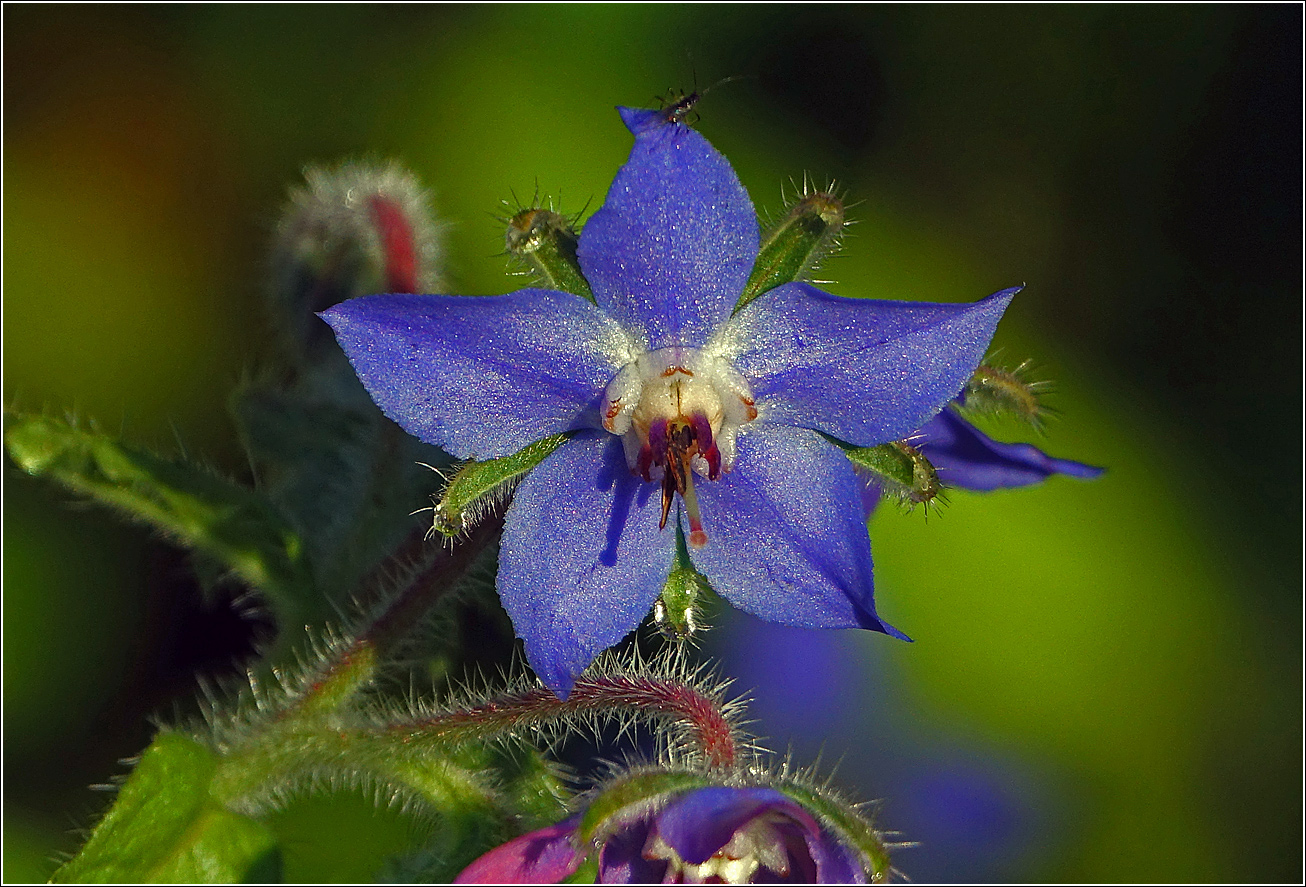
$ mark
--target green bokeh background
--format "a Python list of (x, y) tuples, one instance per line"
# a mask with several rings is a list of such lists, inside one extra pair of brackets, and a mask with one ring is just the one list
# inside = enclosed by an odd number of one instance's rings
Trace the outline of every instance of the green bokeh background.
[[(1000, 880), (1297, 880), (1301, 873), (1301, 9), (1295, 6), (1023, 7), (63, 7), (4, 7), (4, 393), (6, 405), (88, 417), (138, 443), (187, 452), (236, 475), (244, 469), (225, 398), (257, 356), (265, 245), (286, 190), (306, 163), (364, 156), (399, 158), (428, 184), (444, 226), (448, 278), (457, 293), (506, 292), (496, 212), (502, 199), (543, 190), (570, 212), (598, 204), (631, 143), (611, 107), (741, 74), (703, 99), (698, 127), (731, 161), (761, 210), (779, 211), (790, 180), (836, 178), (856, 204), (846, 250), (823, 270), (839, 294), (962, 302), (1026, 282), (996, 337), (1007, 356), (1032, 356), (1057, 387), (1045, 449), (1110, 468), (1093, 484), (1057, 479), (1034, 491), (956, 496), (937, 519), (882, 510), (872, 525), (881, 613), (918, 639), (912, 646), (849, 633), (834, 640), (848, 664), (832, 675), (849, 716), (815, 736), (768, 702), (768, 686), (750, 686), (773, 746), (855, 762), (881, 707), (902, 741), (1000, 759), (1039, 822), (969, 875)], [(102, 803), (85, 785), (109, 780), (149, 740), (149, 719), (193, 695), (195, 675), (165, 668), (175, 618), (200, 618), (173, 599), (186, 565), (156, 540), (5, 467), (4, 485), (4, 672), (5, 878), (43, 880)], [(311, 803), (284, 821), (291, 878), (364, 878), (407, 826), (355, 803), (338, 813)], [(907, 873), (965, 878), (969, 856), (944, 842), (901, 855)], [(374, 837), (374, 852), (312, 865), (314, 840), (332, 829)], [(890, 795), (881, 820), (893, 828), (896, 783), (846, 763), (861, 797)], [(713, 642), (738, 660), (747, 629), (729, 617)], [(208, 672), (232, 673), (231, 652), (193, 653)], [(199, 615), (228, 631), (239, 618), (221, 601)]]

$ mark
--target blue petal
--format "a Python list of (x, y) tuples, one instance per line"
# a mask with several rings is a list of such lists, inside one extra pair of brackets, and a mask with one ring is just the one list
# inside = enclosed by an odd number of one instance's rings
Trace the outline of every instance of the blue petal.
[(983, 356), (1003, 312), (1017, 289), (1005, 290), (976, 303), (950, 304), (886, 301), (837, 297), (803, 283), (790, 283), (770, 291), (732, 318), (716, 346), (751, 383), (761, 417), (773, 422), (817, 429), (856, 446), (872, 446), (909, 436), (956, 396)]
[(808, 848), (816, 866), (815, 882), (825, 884), (867, 884), (866, 872), (851, 848), (845, 847), (831, 831), (822, 828), (820, 836), (806, 835)]
[(579, 239), (578, 258), (599, 304), (631, 332), (641, 334), (650, 350), (673, 345), (701, 346), (730, 314), (747, 281), (758, 250), (758, 227), (752, 203), (728, 162), (703, 137), (686, 126), (667, 122), (660, 112), (620, 108), (620, 114), (637, 138), (629, 159), (616, 176), (603, 207), (586, 222)]
[(650, 495), (658, 486), (641, 482), (628, 469), (620, 438), (599, 432), (579, 434), (543, 461), (519, 486), (507, 515), (501, 548), (497, 590), (525, 647), (528, 661), (545, 684), (563, 699), (569, 694), (575, 677), (603, 650), (616, 643), (637, 626), (650, 609), (670, 571), (675, 553), (675, 534), (671, 526), (659, 531), (660, 501)]
[(820, 828), (810, 814), (794, 801), (776, 790), (762, 787), (740, 788), (713, 786), (698, 789), (674, 800), (657, 815), (656, 826), (659, 835), (689, 864), (698, 865), (704, 863), (727, 844), (736, 831), (757, 817), (770, 813), (781, 813), (801, 825), (805, 831), (815, 834)]
[(808, 628), (864, 627), (908, 639), (875, 615), (870, 547), (856, 476), (850, 463), (838, 448), (811, 430), (764, 424), (760, 420), (741, 429), (734, 468), (715, 482), (703, 481), (695, 484), (708, 541), (704, 548), (690, 551), (691, 559), (716, 590), (735, 605), (766, 620)]
[(636, 820), (615, 832), (603, 841), (598, 858), (598, 884), (653, 884), (664, 883), (668, 868), (668, 859), (646, 859), (643, 852), (648, 842), (652, 821), (645, 818)]
[(1055, 474), (1063, 474), (1084, 479), (1092, 479), (1103, 473), (1104, 469), (1072, 461), (1050, 457), (1031, 444), (997, 442), (983, 434), (972, 424), (949, 409), (945, 409), (921, 429), (920, 448), (938, 471), (940, 480), (946, 485), (972, 490), (983, 491), (1036, 484)]
[(323, 313), (367, 390), (386, 415), (422, 441), (440, 446), (460, 458), (488, 459), (509, 454), (544, 436), (596, 424), (585, 412), (596, 407), (604, 387), (628, 357), (629, 342), (620, 328), (585, 299), (557, 291), (527, 289), (500, 296), (375, 295), (349, 300)]

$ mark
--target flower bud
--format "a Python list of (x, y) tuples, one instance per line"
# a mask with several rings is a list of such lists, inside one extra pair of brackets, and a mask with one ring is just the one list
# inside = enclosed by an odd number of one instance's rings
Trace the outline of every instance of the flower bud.
[(1011, 415), (1038, 428), (1052, 411), (1041, 401), (1051, 389), (1051, 383), (1046, 381), (1033, 381), (1028, 378), (1031, 365), (1028, 360), (1011, 370), (986, 362), (978, 366), (963, 390), (959, 405), (966, 413), (982, 415)]
[(293, 341), (310, 343), (329, 334), (313, 315), (351, 297), (375, 293), (420, 293), (438, 291), (440, 251), (438, 229), (429, 212), (427, 196), (413, 175), (395, 164), (346, 163), (333, 167), (311, 167), (305, 171), (306, 187), (295, 189), (278, 225), (272, 255), (273, 298), (278, 321), (286, 326)]

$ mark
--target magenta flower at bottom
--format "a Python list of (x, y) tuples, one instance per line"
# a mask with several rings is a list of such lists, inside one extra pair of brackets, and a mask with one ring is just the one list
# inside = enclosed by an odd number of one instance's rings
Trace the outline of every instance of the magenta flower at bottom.
[[(598, 853), (598, 883), (867, 883), (865, 872), (853, 853), (799, 804), (775, 789), (714, 786), (688, 792), (658, 810), (627, 821), (603, 841)], [(577, 848), (575, 834), (579, 818), (529, 833), (484, 854), (460, 874), (456, 883), (557, 883), (573, 874), (585, 859), (588, 848)]]

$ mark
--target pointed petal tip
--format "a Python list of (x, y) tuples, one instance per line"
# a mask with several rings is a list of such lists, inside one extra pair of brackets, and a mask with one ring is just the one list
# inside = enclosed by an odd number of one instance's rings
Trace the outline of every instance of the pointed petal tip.
[(891, 637), (910, 643), (914, 642), (912, 638), (894, 627), (877, 616), (872, 615), (868, 621), (865, 627), (869, 629), (883, 633)]
[(1105, 474), (1107, 470), (1105, 467), (1095, 466), (1068, 460), (1056, 459), (1053, 464), (1061, 474), (1083, 480), (1093, 480)]
[(1024, 284), (1007, 288), (996, 292), (980, 300), (975, 304), (986, 305), (1000, 305), (1003, 312), (1014, 297), (1024, 289)]
[(575, 676), (561, 671), (541, 669), (536, 670), (537, 674), (544, 686), (552, 692), (561, 701), (565, 702), (574, 688)]
[(577, 668), (576, 663), (563, 654), (556, 647), (550, 648), (547, 637), (542, 640), (538, 638), (533, 642), (525, 641), (526, 660), (543, 686), (550, 691), (560, 700), (565, 702), (574, 688), (575, 680), (579, 673), (589, 666), (587, 661), (584, 666)]
[(617, 110), (628, 129), (637, 136), (644, 132), (670, 123), (662, 112), (650, 109), (635, 108), (623, 106), (617, 106)]

